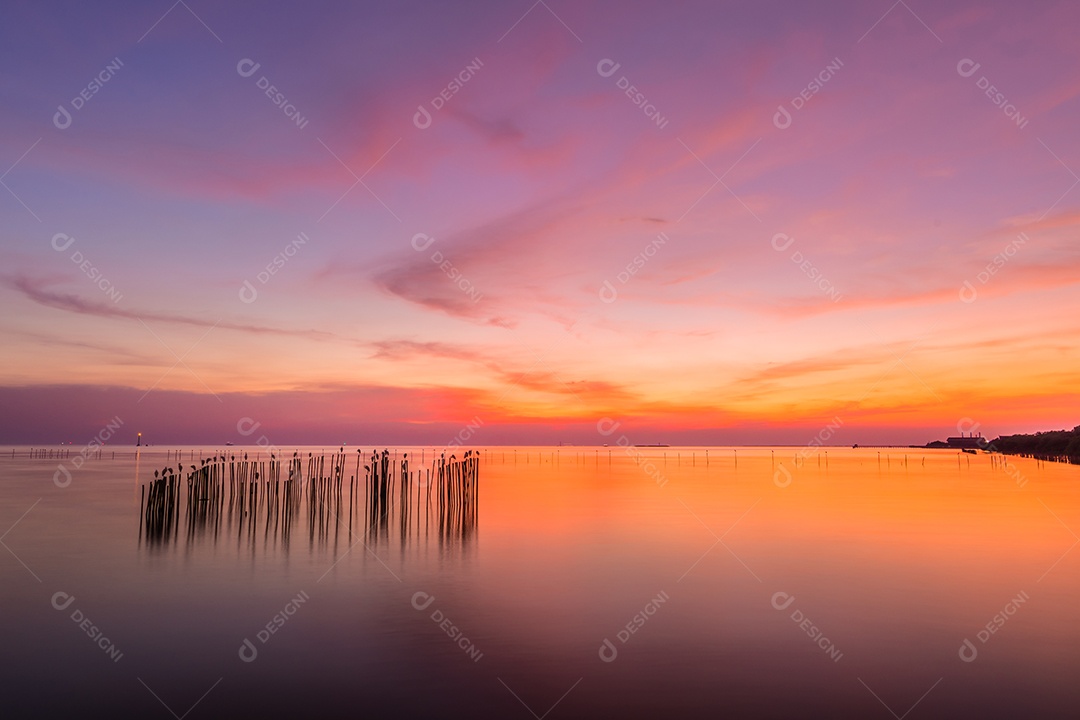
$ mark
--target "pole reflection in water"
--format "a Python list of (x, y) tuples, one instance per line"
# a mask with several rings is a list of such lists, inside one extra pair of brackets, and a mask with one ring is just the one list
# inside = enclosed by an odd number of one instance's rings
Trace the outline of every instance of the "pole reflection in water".
[(443, 453), (426, 468), (411, 470), (407, 452), (399, 460), (388, 450), (374, 451), (365, 459), (357, 449), (354, 474), (347, 474), (348, 454), (342, 449), (332, 454), (295, 453), (286, 462), (273, 454), (266, 460), (223, 454), (201, 459), (198, 465), (181, 463), (154, 471), (154, 479), (141, 486), (139, 542), (156, 551), (178, 544), (182, 524), (186, 546), (231, 537), (252, 549), (278, 547), (287, 551), (295, 532), (305, 532), (310, 546), (340, 543), (344, 532), (348, 545), (360, 540), (367, 544), (389, 544), (394, 537), (404, 547), (411, 539), (437, 539), (440, 545), (469, 543), (477, 530), (479, 453), (468, 449), (461, 458)]

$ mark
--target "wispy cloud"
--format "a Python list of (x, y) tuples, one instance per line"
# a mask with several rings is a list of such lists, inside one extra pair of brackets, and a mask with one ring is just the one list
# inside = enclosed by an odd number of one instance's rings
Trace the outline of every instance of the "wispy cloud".
[(248, 333), (298, 337), (322, 341), (338, 339), (333, 333), (314, 330), (294, 330), (227, 320), (215, 321), (177, 314), (154, 311), (136, 311), (99, 301), (88, 300), (72, 293), (58, 292), (49, 289), (50, 281), (23, 275), (0, 276), (0, 283), (20, 293), (29, 300), (43, 306), (66, 312), (112, 319), (154, 321), (209, 329), (214, 327)]

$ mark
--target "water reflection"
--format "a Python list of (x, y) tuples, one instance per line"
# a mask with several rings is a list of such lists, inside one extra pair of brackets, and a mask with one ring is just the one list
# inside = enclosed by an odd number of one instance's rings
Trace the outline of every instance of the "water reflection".
[(413, 539), (436, 540), (440, 546), (467, 545), (474, 540), (477, 528), (479, 455), (467, 450), (462, 457), (441, 455), (428, 467), (411, 470), (407, 452), (398, 461), (396, 453), (373, 451), (366, 459), (358, 449), (355, 458), (356, 473), (347, 475), (347, 462), (352, 458), (342, 450), (332, 454), (296, 453), (286, 462), (273, 455), (267, 460), (221, 455), (201, 459), (198, 464), (167, 466), (154, 472), (154, 479), (141, 486), (139, 540), (152, 552), (180, 544), (180, 530), (183, 525), (185, 548), (232, 537), (250, 549), (279, 547), (287, 551), (294, 536), (306, 537), (310, 546), (362, 541), (367, 545), (405, 545)]

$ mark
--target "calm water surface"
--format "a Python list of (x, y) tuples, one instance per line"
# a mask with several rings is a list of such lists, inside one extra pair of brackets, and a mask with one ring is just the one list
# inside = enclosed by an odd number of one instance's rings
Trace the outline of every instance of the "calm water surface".
[(58, 460), (30, 459), (25, 448), (0, 450), (0, 621), (5, 717), (58, 717), (93, 713), (150, 718), (284, 717), (370, 713), (400, 717), (810, 717), (1075, 717), (1080, 715), (1080, 549), (1080, 468), (1012, 458), (1005, 468), (988, 457), (934, 451), (833, 448), (796, 463), (797, 448), (494, 448), (482, 450), (476, 518), (442, 529), (424, 501), (393, 509), (385, 527), (368, 529), (362, 489), (349, 500), (347, 473), (342, 501), (266, 522), (265, 508), (253, 521), (227, 513), (194, 526), (184, 505), (172, 532), (148, 537), (140, 517), (140, 490), (166, 462), (166, 449), (115, 448), (57, 477)]

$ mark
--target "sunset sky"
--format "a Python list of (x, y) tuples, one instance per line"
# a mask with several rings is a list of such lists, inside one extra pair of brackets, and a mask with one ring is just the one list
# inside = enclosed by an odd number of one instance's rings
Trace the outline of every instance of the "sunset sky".
[(471, 422), (476, 443), (603, 443), (596, 421), (611, 417), (633, 443), (807, 443), (830, 423), (842, 425), (832, 443), (921, 443), (968, 429), (990, 435), (1072, 427), (1080, 422), (1080, 45), (1076, 2), (600, 2), (327, 2), (302, 4), (165, 2), (6, 3), (0, 13), (0, 218), (0, 442), (86, 442), (113, 418), (123, 419), (122, 444), (140, 431), (154, 443), (245, 441), (236, 422), (251, 417), (275, 443), (446, 443)]

